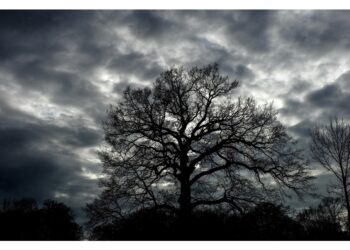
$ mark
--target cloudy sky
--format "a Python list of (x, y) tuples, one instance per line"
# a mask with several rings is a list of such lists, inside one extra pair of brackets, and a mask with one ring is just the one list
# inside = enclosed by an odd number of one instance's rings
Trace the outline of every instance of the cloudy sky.
[[(350, 120), (350, 11), (0, 11), (0, 198), (34, 197), (40, 201), (46, 198), (54, 198), (65, 202), (77, 211), (98, 194), (97, 179), (101, 168), (96, 153), (103, 140), (101, 124), (109, 104), (115, 103), (126, 86), (149, 86), (161, 72), (173, 66), (193, 67), (218, 62), (222, 73), (241, 82), (236, 95), (253, 96), (261, 103), (272, 102), (279, 111), (279, 118), (287, 126), (292, 137), (299, 138), (301, 147), (307, 145), (309, 138), (309, 130), (315, 122), (326, 123), (330, 115), (338, 115)], [(316, 183), (321, 190), (329, 180), (329, 175), (320, 171), (314, 171), (318, 176)]]

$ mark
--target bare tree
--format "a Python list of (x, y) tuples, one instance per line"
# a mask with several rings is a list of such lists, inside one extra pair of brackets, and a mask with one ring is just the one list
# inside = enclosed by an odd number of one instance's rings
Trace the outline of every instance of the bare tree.
[(341, 192), (342, 197), (347, 210), (347, 218), (348, 230), (350, 233), (350, 206), (349, 197), (350, 163), (350, 125), (345, 123), (344, 119), (335, 118), (331, 118), (328, 125), (315, 127), (312, 132), (312, 140), (310, 148), (314, 159), (324, 168), (333, 173), (337, 181), (337, 186)]
[(176, 213), (184, 220), (188, 219), (193, 209), (216, 205), (228, 207), (242, 212), (248, 204), (265, 200), (281, 192), (272, 193), (277, 187), (280, 192), (285, 186), (299, 194), (304, 191), (311, 177), (307, 173), (304, 160), (300, 150), (293, 149), (293, 141), (286, 133), (284, 126), (277, 121), (276, 114), (271, 105), (258, 106), (252, 98), (244, 98), (232, 99), (232, 93), (239, 83), (219, 74), (218, 67), (215, 63), (202, 68), (195, 67), (187, 71), (182, 68), (173, 68), (162, 73), (151, 88), (135, 89), (127, 88), (121, 101), (109, 109), (105, 128), (106, 149), (100, 152), (105, 176), (101, 182), (104, 190), (99, 199), (86, 207), (92, 223), (107, 217), (111, 218), (121, 216), (128, 212), (143, 208), (167, 209)]

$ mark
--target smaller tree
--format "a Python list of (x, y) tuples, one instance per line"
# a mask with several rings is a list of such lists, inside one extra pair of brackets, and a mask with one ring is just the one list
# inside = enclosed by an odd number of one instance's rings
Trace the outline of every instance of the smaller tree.
[(74, 217), (72, 209), (63, 203), (53, 200), (45, 200), (42, 207), (39, 211), (39, 220), (42, 232), (41, 235), (44, 239), (55, 240), (79, 240), (82, 235), (82, 230), (79, 224), (76, 223)]
[(337, 181), (334, 191), (338, 190), (340, 193), (346, 207), (347, 213), (347, 224), (348, 232), (350, 232), (350, 203), (349, 199), (350, 159), (350, 125), (345, 123), (343, 119), (339, 119), (335, 117), (330, 119), (329, 124), (324, 126), (316, 126), (311, 133), (312, 140), (310, 148), (314, 159), (324, 168), (333, 173)]
[(310, 207), (302, 211), (298, 214), (296, 218), (303, 228), (303, 234), (306, 239), (315, 240), (324, 239), (322, 240), (331, 239), (344, 239), (344, 233), (341, 229), (341, 216), (343, 211), (343, 207), (339, 198), (325, 197), (317, 207)]

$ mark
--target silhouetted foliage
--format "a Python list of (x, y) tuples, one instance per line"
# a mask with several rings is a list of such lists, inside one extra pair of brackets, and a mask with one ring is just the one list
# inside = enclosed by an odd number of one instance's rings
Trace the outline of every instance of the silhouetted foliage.
[(337, 240), (346, 239), (346, 234), (342, 230), (340, 220), (341, 222), (341, 214), (343, 210), (339, 199), (331, 198), (328, 197), (323, 199), (321, 203), (316, 207), (311, 207), (300, 212), (297, 216), (297, 220), (302, 226), (304, 231), (303, 234), (304, 239), (315, 240)]
[(325, 200), (316, 208), (308, 208), (298, 214), (296, 218), (293, 217), (289, 208), (282, 205), (278, 205), (270, 203), (262, 203), (258, 204), (243, 214), (232, 213), (232, 214), (223, 213), (218, 210), (199, 210), (193, 211), (187, 228), (183, 227), (172, 213), (153, 209), (147, 210), (141, 210), (132, 214), (125, 218), (121, 219), (116, 219), (111, 224), (95, 227), (90, 237), (95, 240), (342, 240), (347, 239), (345, 233), (341, 230), (339, 222), (332, 221), (333, 213), (329, 209), (330, 201)]
[(173, 239), (174, 235), (168, 233), (172, 232), (176, 235), (179, 233), (174, 231), (175, 227), (175, 219), (174, 215), (165, 211), (144, 209), (133, 213), (124, 218), (117, 218), (113, 221), (111, 223), (94, 227), (91, 233), (90, 238), (96, 240), (160, 240)]
[(301, 233), (302, 227), (288, 215), (288, 208), (281, 205), (277, 205), (270, 203), (262, 203), (252, 209), (246, 214), (242, 216), (238, 222), (240, 226), (236, 230), (237, 237), (240, 239), (251, 240), (289, 240), (298, 239)]
[(11, 201), (4, 200), (0, 209), (0, 240), (79, 240), (81, 236), (81, 228), (74, 220), (71, 209), (62, 203), (51, 200), (46, 200), (41, 208), (38, 207), (36, 201), (32, 199), (21, 199), (23, 200)]
[(121, 101), (109, 109), (107, 119), (104, 125), (106, 145), (106, 149), (100, 152), (105, 177), (100, 183), (104, 190), (98, 199), (88, 205), (86, 210), (90, 219), (87, 225), (91, 229), (109, 224), (117, 218), (123, 218), (137, 211), (147, 209), (166, 210), (178, 215), (187, 229), (193, 211), (214, 206), (226, 211), (234, 210), (241, 213), (259, 202), (273, 200), (287, 187), (300, 195), (308, 186), (309, 176), (300, 150), (295, 150), (293, 141), (287, 134), (284, 126), (277, 120), (276, 113), (272, 106), (267, 104), (259, 107), (252, 98), (243, 98), (233, 99), (232, 95), (239, 83), (219, 74), (218, 66), (214, 64), (201, 68), (195, 67), (187, 71), (182, 68), (173, 68), (164, 72), (156, 80), (152, 88), (135, 89), (127, 88)]
[(313, 129), (312, 134), (311, 151), (314, 158), (321, 166), (331, 172), (336, 177), (337, 183), (330, 186), (332, 192), (342, 198), (342, 199), (347, 211), (347, 226), (349, 234), (350, 232), (350, 199), (349, 195), (350, 177), (350, 125), (345, 123), (344, 121), (337, 118), (330, 119), (329, 124), (325, 126), (317, 126)]

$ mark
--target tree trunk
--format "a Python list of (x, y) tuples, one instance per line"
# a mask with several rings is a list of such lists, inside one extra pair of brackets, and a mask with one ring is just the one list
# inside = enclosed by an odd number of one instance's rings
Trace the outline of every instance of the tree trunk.
[(191, 232), (191, 209), (192, 211), (191, 204), (191, 190), (189, 178), (189, 175), (183, 175), (180, 181), (181, 189), (181, 191), (179, 199), (180, 210), (179, 215), (179, 235), (183, 240), (188, 239), (189, 239)]
[(189, 239), (191, 230), (191, 193), (190, 176), (191, 174), (188, 168), (187, 164), (188, 162), (187, 149), (183, 149), (183, 153), (180, 154), (180, 163), (181, 173), (179, 178), (180, 184), (180, 196), (178, 201), (180, 206), (179, 217), (179, 227), (180, 225), (179, 232), (181, 239)]
[(348, 234), (350, 234), (350, 205), (348, 193), (347, 187), (345, 182), (344, 184), (344, 192), (346, 204), (347, 214), (347, 226)]
[(181, 187), (179, 200), (180, 210), (180, 219), (181, 223), (187, 224), (190, 218), (191, 212), (191, 193), (190, 176), (191, 174), (188, 168), (188, 148), (184, 147), (185, 146), (180, 146), (181, 150), (180, 157), (180, 164), (181, 174), (179, 179)]
[(179, 200), (180, 206), (180, 217), (181, 221), (185, 222), (189, 220), (191, 215), (191, 191), (190, 187), (189, 176), (184, 176), (186, 177), (181, 178), (181, 191)]

